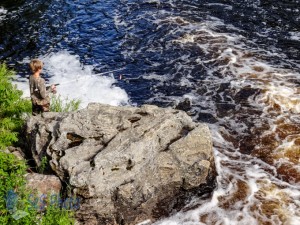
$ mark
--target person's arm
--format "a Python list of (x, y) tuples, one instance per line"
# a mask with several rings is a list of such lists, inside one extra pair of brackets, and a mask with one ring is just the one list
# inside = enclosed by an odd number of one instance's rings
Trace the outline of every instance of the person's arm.
[(32, 98), (33, 90), (33, 86), (31, 77), (29, 79), (29, 83), (30, 95)]
[(39, 82), (39, 91), (42, 98), (45, 99), (47, 97), (47, 93), (45, 84), (45, 80), (44, 79), (40, 79)]

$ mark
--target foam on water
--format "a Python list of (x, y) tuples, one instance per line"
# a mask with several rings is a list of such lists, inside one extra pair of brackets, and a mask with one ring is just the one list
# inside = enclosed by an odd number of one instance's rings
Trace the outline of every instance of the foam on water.
[[(60, 84), (57, 88), (58, 94), (69, 99), (81, 99), (81, 107), (85, 107), (89, 102), (97, 102), (105, 104), (115, 105), (128, 104), (129, 98), (126, 92), (122, 89), (114, 85), (116, 82), (112, 74), (108, 73), (104, 75), (93, 73), (93, 66), (89, 65), (83, 65), (81, 64), (78, 56), (73, 55), (66, 51), (61, 51), (56, 53), (52, 53), (39, 57), (44, 63), (43, 73), (49, 77), (48, 84)], [(28, 97), (29, 95), (28, 84), (25, 78), (16, 83), (20, 89), (24, 91), (24, 96)], [(25, 59), (23, 63), (29, 63), (30, 59)]]
[[(177, 213), (171, 217), (155, 223), (156, 225), (225, 224), (233, 225), (264, 224), (293, 224), (300, 220), (299, 201), (300, 197), (299, 176), (299, 158), (297, 154), (299, 147), (299, 133), (294, 126), (290, 127), (286, 126), (292, 115), (298, 118), (300, 95), (300, 88), (292, 81), (298, 79), (297, 66), (295, 70), (284, 68), (284, 55), (277, 53), (276, 49), (272, 52), (262, 49), (254, 48), (252, 43), (242, 36), (233, 34), (217, 32), (215, 28), (219, 26), (226, 26), (216, 19), (202, 23), (190, 22), (177, 16), (157, 19), (154, 22), (160, 26), (164, 24), (176, 24), (177, 28), (169, 32), (176, 33), (183, 33), (181, 37), (169, 41), (167, 45), (170, 49), (178, 44), (182, 49), (192, 46), (201, 49), (202, 55), (197, 58), (184, 57), (183, 63), (176, 66), (176, 72), (163, 77), (154, 73), (142, 76), (146, 79), (152, 79), (159, 82), (154, 88), (158, 90), (156, 96), (148, 100), (148, 102), (156, 101), (177, 102), (189, 96), (197, 112), (206, 112), (216, 117), (219, 123), (210, 125), (214, 139), (216, 165), (218, 173), (218, 187), (209, 200), (194, 199), (182, 212)], [(166, 76), (171, 83), (178, 87), (187, 86), (193, 90), (180, 97), (162, 95), (159, 90), (166, 87)], [(197, 83), (190, 81), (192, 68), (188, 65), (189, 59), (206, 68), (208, 76), (205, 81)], [(250, 134), (255, 144), (252, 155), (243, 154), (241, 145), (247, 146), (249, 141), (242, 138)], [(232, 104), (235, 114), (220, 111), (216, 98), (226, 106)], [(274, 58), (282, 58), (283, 69), (280, 64), (275, 65), (267, 61)], [(244, 90), (250, 90), (254, 93), (246, 98), (240, 94)], [(197, 85), (206, 87), (207, 92), (199, 94)], [(290, 170), (294, 174), (287, 178), (285, 169)], [(226, 84), (228, 88), (220, 91), (222, 84)], [(245, 114), (251, 119), (241, 120)], [(176, 78), (176, 74), (183, 75), (180, 79)], [(260, 116), (252, 115), (252, 110)], [(268, 139), (270, 135), (275, 138)], [(282, 133), (278, 135), (280, 128)], [(198, 207), (190, 207), (194, 204)], [(202, 110), (197, 109), (200, 105)]]
[(290, 38), (291, 40), (300, 41), (300, 32), (289, 32), (290, 36)]
[(0, 21), (4, 19), (6, 17), (7, 11), (5, 8), (1, 7), (0, 8)]

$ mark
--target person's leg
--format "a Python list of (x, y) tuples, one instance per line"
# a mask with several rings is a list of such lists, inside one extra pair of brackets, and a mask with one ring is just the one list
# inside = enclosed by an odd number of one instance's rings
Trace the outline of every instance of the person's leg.
[(39, 114), (41, 112), (40, 107), (39, 105), (32, 104), (32, 115), (35, 116)]

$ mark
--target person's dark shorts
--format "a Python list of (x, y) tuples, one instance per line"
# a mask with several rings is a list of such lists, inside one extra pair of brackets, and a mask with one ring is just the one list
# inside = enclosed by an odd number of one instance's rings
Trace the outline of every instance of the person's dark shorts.
[(37, 115), (43, 112), (49, 112), (50, 110), (50, 104), (42, 105), (40, 105), (32, 104), (32, 115), (36, 116)]

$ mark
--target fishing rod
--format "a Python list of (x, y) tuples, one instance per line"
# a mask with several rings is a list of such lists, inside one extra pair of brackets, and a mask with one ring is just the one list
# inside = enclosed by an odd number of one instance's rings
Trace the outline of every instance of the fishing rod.
[[(55, 86), (68, 84), (74, 82), (75, 82), (81, 79), (87, 78), (88, 76), (80, 76), (82, 77), (78, 77), (74, 79), (69, 80), (65, 82), (54, 84)], [(118, 69), (109, 71), (96, 74), (91, 74), (90, 76), (100, 76), (105, 74), (109, 74), (114, 72), (124, 70), (122, 68)], [(49, 88), (52, 86), (50, 85), (51, 86), (46, 86)]]

